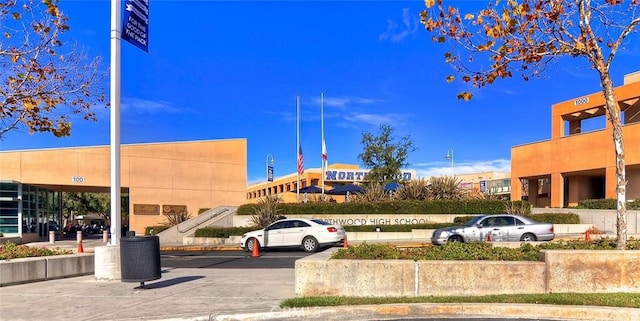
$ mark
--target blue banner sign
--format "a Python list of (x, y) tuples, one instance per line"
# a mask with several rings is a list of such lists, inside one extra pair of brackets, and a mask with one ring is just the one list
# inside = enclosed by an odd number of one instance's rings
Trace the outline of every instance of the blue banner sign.
[(272, 182), (273, 180), (274, 174), (274, 170), (273, 166), (268, 166), (267, 174), (267, 178), (269, 182)]
[(125, 40), (148, 53), (149, 6), (149, 0), (126, 0), (125, 3), (122, 31), (120, 36)]
[[(325, 181), (353, 181), (351, 182), (360, 181), (365, 181), (369, 170), (327, 170), (325, 173)], [(413, 179), (414, 173), (410, 171), (402, 171), (398, 178), (402, 181), (409, 181)]]

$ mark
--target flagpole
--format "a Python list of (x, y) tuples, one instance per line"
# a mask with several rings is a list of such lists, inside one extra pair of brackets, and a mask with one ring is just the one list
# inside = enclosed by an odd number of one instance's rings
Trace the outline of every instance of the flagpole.
[(321, 142), (322, 154), (321, 163), (321, 175), (322, 195), (321, 199), (324, 200), (325, 188), (325, 181), (324, 183), (326, 169), (325, 168), (325, 153), (326, 145), (325, 147), (324, 128), (324, 94), (325, 93), (321, 92)]
[(296, 149), (296, 169), (297, 175), (296, 196), (296, 203), (299, 203), (300, 180), (300, 172), (298, 168), (299, 157), (300, 139), (300, 98), (298, 95), (296, 98), (296, 112), (297, 116), (296, 131), (296, 142), (297, 140)]
[(117, 246), (121, 237), (121, 180), (120, 138), (120, 101), (121, 81), (120, 77), (121, 59), (120, 49), (121, 7), (121, 0), (111, 0), (111, 7), (110, 64), (110, 112), (110, 161), (111, 166), (110, 177), (110, 223), (111, 245)]

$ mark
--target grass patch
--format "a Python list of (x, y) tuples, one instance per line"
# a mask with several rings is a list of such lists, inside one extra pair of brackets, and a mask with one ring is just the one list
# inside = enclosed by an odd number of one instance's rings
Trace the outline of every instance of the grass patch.
[(519, 294), (476, 296), (439, 296), (417, 297), (389, 297), (381, 298), (359, 297), (330, 296), (324, 297), (309, 297), (293, 298), (285, 300), (280, 303), (280, 308), (314, 307), (329, 306), (352, 305), (406, 304), (413, 303), (515, 303), (538, 304), (567, 305), (601, 306), (614, 307), (640, 308), (640, 294), (636, 293), (549, 293), (545, 294)]

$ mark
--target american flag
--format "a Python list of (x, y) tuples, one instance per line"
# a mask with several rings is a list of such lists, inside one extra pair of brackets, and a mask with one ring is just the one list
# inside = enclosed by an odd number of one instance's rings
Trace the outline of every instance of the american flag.
[(301, 145), (299, 145), (298, 157), (298, 161), (297, 166), (298, 174), (303, 174), (304, 172), (304, 160)]

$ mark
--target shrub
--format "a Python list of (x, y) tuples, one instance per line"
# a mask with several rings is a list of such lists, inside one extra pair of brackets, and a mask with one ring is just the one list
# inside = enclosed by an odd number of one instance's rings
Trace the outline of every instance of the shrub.
[(19, 258), (47, 256), (68, 254), (72, 254), (74, 251), (58, 248), (49, 249), (47, 248), (41, 248), (31, 247), (24, 245), (17, 245), (11, 242), (8, 242), (0, 246), (0, 260), (13, 259)]
[(453, 176), (435, 176), (430, 178), (429, 183), (427, 186), (427, 198), (435, 200), (461, 200), (467, 198), (467, 191), (461, 188), (460, 184), (462, 180)]
[[(542, 222), (556, 224), (579, 224), (580, 220), (578, 215), (573, 213), (540, 213), (542, 214), (537, 214), (521, 215), (537, 222)], [(459, 216), (454, 219), (455, 225), (462, 225), (470, 220), (475, 216)]]
[(412, 180), (397, 189), (394, 195), (397, 199), (404, 200), (425, 200), (427, 197), (427, 188), (428, 182), (423, 178), (416, 180)]
[(159, 233), (169, 228), (170, 228), (170, 226), (162, 225), (158, 226), (151, 226), (145, 227), (145, 235), (154, 235)]
[[(505, 207), (506, 201), (498, 200), (476, 200), (469, 199), (465, 200), (393, 200), (378, 202), (364, 202), (332, 203), (328, 202), (308, 203), (281, 203), (278, 208), (282, 210), (282, 215), (308, 214), (496, 214), (505, 213)], [(238, 215), (253, 215), (259, 204), (246, 204), (239, 207), (237, 211)], [(515, 201), (513, 206), (530, 206), (527, 202)]]
[(371, 182), (367, 187), (363, 193), (358, 193), (353, 195), (351, 201), (356, 202), (380, 202), (385, 201), (390, 199), (389, 194), (385, 192), (383, 188), (380, 184), (376, 182)]
[(586, 209), (616, 209), (617, 207), (617, 200), (613, 199), (586, 199), (588, 200), (583, 200), (578, 202), (578, 206), (575, 208)]
[[(332, 255), (331, 259), (378, 259), (382, 260), (389, 259), (430, 260), (481, 260), (504, 261), (539, 261), (541, 250), (561, 249), (570, 250), (616, 250), (616, 239), (602, 238), (602, 239), (586, 242), (579, 240), (542, 243), (534, 246), (530, 243), (522, 243), (519, 248), (494, 247), (489, 243), (481, 242), (462, 243), (458, 242), (450, 243), (440, 246), (427, 246), (415, 248), (398, 248), (381, 244), (362, 244), (340, 249)], [(627, 244), (629, 249), (640, 249), (640, 240), (630, 238)]]
[(240, 236), (247, 232), (251, 231), (256, 230), (256, 227), (206, 227), (208, 228), (197, 229), (194, 237), (204, 237), (223, 238), (227, 238), (231, 236)]
[(165, 214), (164, 217), (164, 222), (162, 222), (162, 225), (167, 227), (167, 228), (178, 225), (183, 222), (188, 220), (192, 217), (185, 210), (184, 212)]
[(577, 214), (573, 213), (543, 213), (539, 214), (535, 214), (525, 215), (527, 217), (535, 221), (539, 222), (543, 222), (555, 224), (580, 224), (580, 218)]
[(251, 218), (254, 225), (258, 227), (263, 228), (274, 222), (283, 216), (280, 213), (283, 211), (280, 207), (281, 199), (276, 195), (267, 195), (267, 196), (259, 200), (256, 207), (254, 207), (254, 212)]

